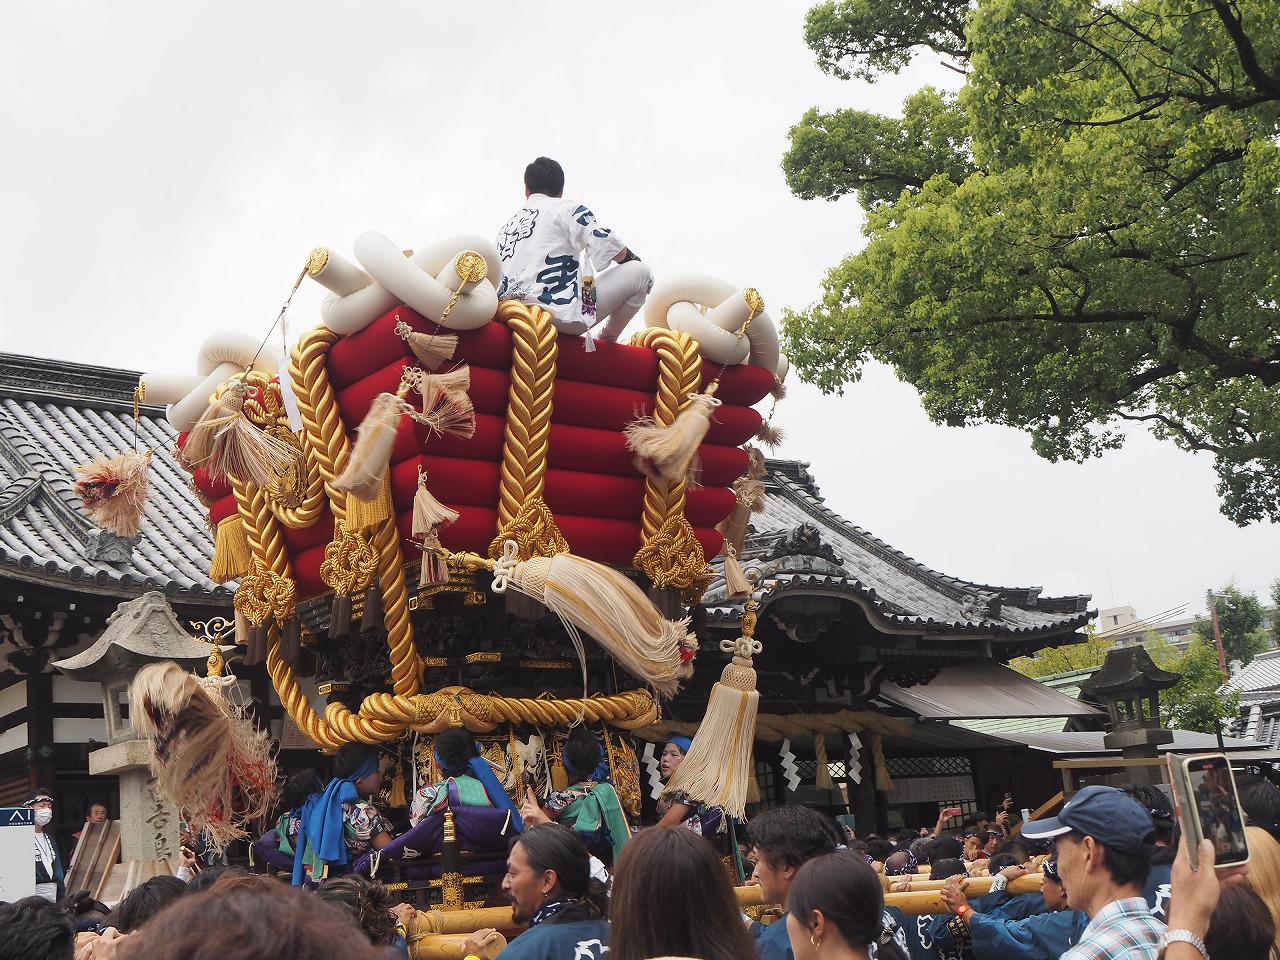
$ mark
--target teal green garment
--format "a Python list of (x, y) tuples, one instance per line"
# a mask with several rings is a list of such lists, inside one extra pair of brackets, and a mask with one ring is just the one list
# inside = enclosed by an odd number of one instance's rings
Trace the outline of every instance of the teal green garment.
[(615, 859), (631, 833), (613, 785), (606, 782), (594, 783), (589, 781), (571, 787), (559, 795), (574, 797), (558, 815), (559, 822), (569, 825), (577, 832), (584, 834), (598, 833), (602, 827), (608, 830), (610, 843)]

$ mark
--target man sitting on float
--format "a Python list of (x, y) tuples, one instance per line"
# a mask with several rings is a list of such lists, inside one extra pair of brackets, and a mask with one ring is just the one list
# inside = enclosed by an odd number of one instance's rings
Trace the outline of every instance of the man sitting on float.
[[(516, 806), (504, 789), (470, 733), (461, 727), (442, 731), (434, 741), (434, 754), (437, 765), (445, 778), (439, 783), (425, 785), (416, 791), (411, 805), (410, 820), (414, 827), (426, 816), (452, 805), (476, 807), (498, 807), (511, 811), (513, 820), (519, 830), (519, 816)], [(451, 784), (454, 796), (451, 800)]]
[[(582, 335), (603, 321), (604, 327), (597, 339), (614, 342), (639, 310), (653, 286), (653, 273), (611, 230), (600, 225), (589, 207), (563, 197), (564, 173), (560, 163), (541, 156), (527, 166), (524, 176), (526, 203), (500, 231), (496, 243), (504, 273), (497, 297), (539, 306), (551, 313), (555, 327), (563, 333)], [(591, 263), (581, 262), (583, 250)], [(593, 277), (594, 284), (584, 284), (586, 277)], [(589, 268), (597, 264), (598, 273)]]
[(577, 726), (571, 733), (562, 750), (562, 762), (573, 784), (565, 790), (552, 792), (544, 807), (539, 805), (530, 788), (520, 810), (525, 822), (531, 825), (554, 820), (571, 827), (582, 837), (590, 852), (610, 867), (631, 833), (616, 790), (608, 778), (608, 771), (600, 741), (583, 726)]
[(377, 750), (364, 744), (350, 743), (339, 748), (335, 758), (335, 776), (322, 793), (312, 794), (299, 814), (293, 878), (293, 883), (300, 886), (306, 878), (317, 882), (330, 873), (344, 872), (349, 862), (370, 851), (380, 849), (392, 841), (391, 825), (385, 816), (362, 798), (373, 796), (382, 787)]

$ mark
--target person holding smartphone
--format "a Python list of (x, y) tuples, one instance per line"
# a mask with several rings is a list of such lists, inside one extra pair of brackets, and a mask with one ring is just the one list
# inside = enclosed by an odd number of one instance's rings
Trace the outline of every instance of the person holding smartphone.
[(1088, 786), (1079, 791), (1063, 808), (1058, 816), (1025, 824), (1021, 834), (1029, 839), (1052, 838), (1055, 843), (1058, 870), (1067, 892), (1069, 906), (1086, 914), (1091, 919), (1078, 944), (1061, 956), (1063, 960), (1156, 960), (1166, 926), (1153, 916), (1142, 894), (1155, 852), (1155, 826), (1148, 811), (1123, 792), (1112, 787)]

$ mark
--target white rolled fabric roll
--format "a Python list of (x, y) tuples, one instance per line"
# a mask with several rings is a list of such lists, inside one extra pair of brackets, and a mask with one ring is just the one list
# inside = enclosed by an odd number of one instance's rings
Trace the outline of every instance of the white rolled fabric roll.
[(747, 290), (710, 276), (689, 274), (665, 278), (657, 283), (645, 306), (645, 318), (648, 325), (678, 330), (688, 335), (698, 343), (702, 355), (713, 362), (725, 364), (747, 363), (773, 371), (777, 370), (780, 356), (777, 329), (766, 311), (756, 313), (743, 341), (739, 341), (736, 334), (751, 313), (745, 294)]
[(243, 372), (251, 368), (275, 376), (280, 372), (276, 357), (262, 347), (262, 339), (252, 334), (235, 331), (220, 331), (208, 337), (201, 346), (197, 361), (196, 372), (205, 377), (225, 362), (236, 363)]
[[(468, 250), (477, 253), (485, 260), (485, 277), (478, 282), (468, 282), (442, 325), (451, 330), (478, 329), (493, 318), (497, 309), (496, 289), (502, 277), (499, 257), (491, 242), (477, 236), (458, 236), (442, 240), (406, 258), (394, 242), (372, 230), (359, 236), (353, 245), (354, 255), (373, 282), (344, 294), (334, 286), (325, 285), (339, 294), (325, 299), (321, 312), (326, 327), (342, 335), (360, 331), (401, 302), (438, 323), (455, 292), (465, 286), (455, 267), (458, 256)], [(354, 286), (358, 269), (330, 253), (329, 259), (337, 264), (334, 281), (341, 286)], [(316, 278), (320, 280), (329, 269), (328, 263)]]
[(182, 399), (170, 405), (167, 410), (167, 418), (173, 427), (180, 432), (190, 430), (201, 417), (211, 402), (212, 396), (220, 384), (245, 371), (245, 364), (224, 361), (203, 379)]

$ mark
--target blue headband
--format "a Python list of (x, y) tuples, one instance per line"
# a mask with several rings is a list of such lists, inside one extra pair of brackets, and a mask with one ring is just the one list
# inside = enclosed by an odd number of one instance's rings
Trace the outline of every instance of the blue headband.
[(687, 754), (692, 744), (692, 739), (682, 736), (671, 736), (665, 743), (677, 745), (681, 749), (682, 753)]

